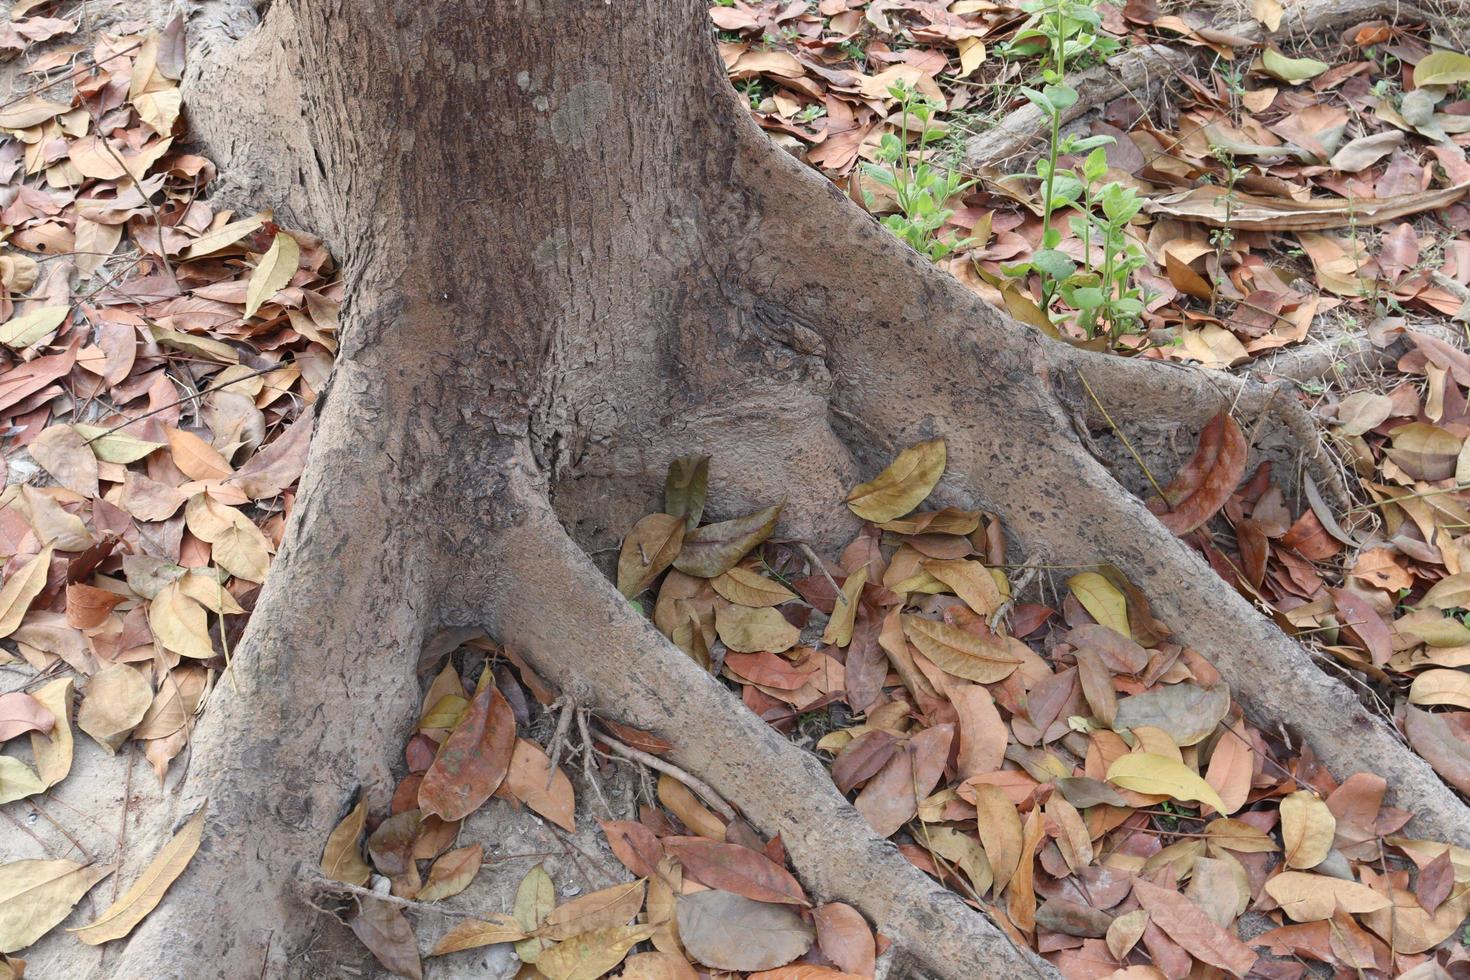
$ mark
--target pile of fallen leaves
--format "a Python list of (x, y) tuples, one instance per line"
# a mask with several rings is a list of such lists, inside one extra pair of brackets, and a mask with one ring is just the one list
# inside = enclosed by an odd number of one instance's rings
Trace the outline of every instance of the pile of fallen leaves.
[[(182, 64), (182, 19), (159, 35), (140, 23), (120, 25), (91, 48), (55, 47), (23, 70), (39, 80), (29, 93), (0, 105), (0, 284), (0, 404), (8, 484), (0, 498), (0, 548), (4, 561), (0, 606), (0, 664), (27, 664), (24, 681), (0, 696), (0, 804), (43, 793), (69, 775), (76, 728), (113, 754), (131, 739), (162, 778), (189, 740), (194, 718), (231, 653), (281, 538), (311, 434), (310, 406), (330, 372), (340, 289), (330, 257), (315, 238), (278, 229), (267, 216), (218, 211), (204, 199), (215, 167), (175, 146)], [(54, 925), (111, 866), (23, 860), (0, 868), (0, 953), (21, 949)], [(163, 854), (173, 873), (145, 872), (145, 893), (127, 893), (100, 921), (135, 925), (188, 859)], [(11, 25), (25, 39), (74, 32), (74, 22), (35, 16)], [(79, 938), (100, 942), (127, 933), (87, 927)], [(29, 733), (29, 757), (13, 751)]]
[[(1171, 95), (1153, 107), (1128, 94), (1104, 104), (1086, 132), (1111, 137), (1106, 178), (1137, 190), (1146, 206), (1129, 230), (1148, 260), (1135, 278), (1148, 297), (1140, 333), (1119, 339), (1122, 348), (1224, 368), (1305, 339), (1315, 317), (1339, 308), (1349, 317), (1387, 300), (1430, 314), (1457, 314), (1470, 296), (1470, 211), (1460, 200), (1470, 188), (1470, 104), (1460, 89), (1470, 78), (1470, 56), (1432, 46), (1424, 28), (1377, 22), (1354, 25), (1317, 57), (1287, 57), (1270, 42), (1259, 51), (1199, 17), (1164, 15), (1148, 0), (1133, 0), (1121, 8), (1099, 6), (1105, 31), (1134, 45), (1161, 42), (1214, 54), (1212, 67), (1180, 71)], [(710, 8), (728, 75), (764, 128), (878, 214), (894, 209), (893, 196), (857, 166), (876, 161), (885, 133), (907, 140), (918, 159), (918, 137), (890, 88), (901, 81), (943, 106), (932, 129), (948, 141), (927, 155), (982, 180), (950, 204), (949, 238), (971, 242), (941, 263), (977, 294), (1025, 322), (1053, 330), (1040, 308), (1040, 280), (1007, 273), (1038, 250), (1043, 224), (1037, 185), (964, 158), (963, 141), (1025, 106), (1018, 86), (1035, 83), (1035, 59), (996, 54), (1026, 18), (1018, 6), (971, 0), (824, 0), (819, 4), (737, 0)], [(1101, 244), (1067, 229), (1060, 250), (1096, 270), (1106, 263)], [(1281, 26), (1281, 5), (1261, 0), (1253, 8), (1268, 30)], [(1045, 134), (1038, 130), (1029, 155), (1044, 151)], [(1439, 218), (1414, 225), (1403, 219), (1432, 213)]]
[[(652, 620), (685, 653), (739, 689), (751, 710), (829, 758), (834, 781), (879, 834), (895, 839), (904, 855), (1072, 977), (1304, 976), (1313, 960), (1350, 975), (1441, 976), (1470, 962), (1460, 933), (1470, 909), (1470, 852), (1399, 834), (1412, 814), (1384, 805), (1388, 774), (1357, 773), (1337, 782), (1310, 751), (1248, 724), (1217, 671), (1153, 617), (1146, 599), (1109, 565), (1076, 572), (1053, 605), (1018, 601), (997, 520), (960, 509), (918, 510), (945, 470), (942, 441), (913, 445), (847, 500), (867, 525), (836, 562), (810, 567), (799, 548), (772, 539), (780, 507), (703, 524), (708, 459), (679, 459), (670, 467), (664, 512), (643, 517), (624, 539), (617, 584), (631, 600), (653, 588)], [(430, 956), (512, 942), (526, 977), (650, 976), (687, 977), (739, 974), (782, 980), (870, 976), (885, 942), (846, 904), (813, 905), (787, 867), (780, 839), (765, 840), (705, 788), (670, 766), (637, 818), (602, 822), (610, 848), (636, 880), (559, 903), (550, 879), (538, 866), (523, 879), (511, 911), (474, 910), (440, 937)], [(514, 652), (477, 639), (445, 664), (429, 687), (402, 778), (385, 815), (358, 804), (326, 843), (322, 876), (352, 886), (349, 924), (387, 967), (417, 977), (422, 963), (404, 904), (439, 902), (462, 891), (481, 868), (481, 845), (456, 846), (459, 821), (493, 795), (520, 802), (566, 829), (573, 828), (573, 786), (542, 749), (516, 733), (555, 695)], [(1264, 467), (1243, 481), (1245, 437), (1224, 413), (1205, 430), (1199, 452), (1151, 504), (1169, 527), (1199, 544), (1211, 519), (1262, 524), (1270, 546), (1260, 588), (1284, 589), (1302, 575), (1299, 551), (1324, 536), (1313, 509), (1290, 521)], [(670, 749), (660, 738), (600, 719), (593, 748), (620, 740), (653, 757)], [(1420, 712), (1451, 725), (1457, 713)]]

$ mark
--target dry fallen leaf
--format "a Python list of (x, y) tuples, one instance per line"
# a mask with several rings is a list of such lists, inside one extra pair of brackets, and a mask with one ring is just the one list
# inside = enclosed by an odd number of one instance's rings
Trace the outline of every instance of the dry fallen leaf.
[(847, 498), (848, 507), (859, 517), (874, 522), (892, 521), (912, 511), (929, 495), (943, 474), (946, 462), (946, 450), (944, 441), (937, 439), (916, 444), (901, 451), (897, 458), (873, 480), (853, 488)]
[(190, 818), (159, 852), (124, 894), (94, 921), (83, 927), (71, 930), (81, 942), (96, 945), (127, 936), (158, 903), (172, 884), (185, 869), (199, 847), (202, 838), (207, 808), (205, 804)]
[(0, 865), (0, 953), (14, 952), (28, 947), (65, 919), (90, 888), (115, 870), (115, 865), (82, 865), (66, 860), (22, 860)]

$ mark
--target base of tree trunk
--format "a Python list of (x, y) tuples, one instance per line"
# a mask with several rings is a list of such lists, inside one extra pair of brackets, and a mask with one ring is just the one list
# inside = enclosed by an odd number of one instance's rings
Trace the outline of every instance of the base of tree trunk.
[[(1364, 769), (1389, 777), (1391, 802), (1414, 813), (1413, 834), (1470, 846), (1470, 812), (1393, 731), (1169, 533), (1088, 448), (1111, 432), (1080, 383), (1083, 377), (1121, 430), (1197, 429), (1231, 404), (1261, 447), (1306, 464), (1330, 494), (1343, 492), (1309, 419), (1290, 394), (1249, 380), (1067, 348), (1007, 319), (895, 240), (821, 178), (772, 145), (750, 122), (703, 44), (703, 5), (676, 0), (636, 5), (538, 4), (536, 13), (486, 11), (468, 25), (461, 4), (358, 1), (325, 13), (308, 0), (276, 0), (262, 29), (239, 43), (212, 36), (214, 59), (195, 75), (189, 102), (196, 133), (245, 195), (328, 237), (350, 281), (341, 359), (326, 397), (289, 531), (227, 681), (216, 689), (193, 743), (189, 774), (162, 825), (210, 801), (205, 843), (191, 867), (103, 972), (110, 977), (290, 977), (314, 920), (299, 885), (355, 790), (388, 779), (419, 705), (418, 652), (444, 629), (483, 628), (581, 703), (674, 742), (673, 760), (708, 783), (765, 834), (779, 834), (811, 895), (851, 903), (927, 971), (946, 977), (1053, 975), (1050, 967), (913, 867), (843, 799), (818, 761), (774, 732), (636, 614), (594, 562), (657, 499), (668, 460), (697, 451), (712, 454), (717, 516), (787, 499), (780, 534), (831, 551), (857, 527), (840, 500), (898, 446), (943, 436), (950, 462), (936, 500), (998, 513), (1018, 560), (1059, 565), (1109, 563), (1122, 569), (1179, 637), (1214, 663), (1256, 724), (1291, 726), (1339, 778)], [(647, 41), (687, 36), (654, 66)]]

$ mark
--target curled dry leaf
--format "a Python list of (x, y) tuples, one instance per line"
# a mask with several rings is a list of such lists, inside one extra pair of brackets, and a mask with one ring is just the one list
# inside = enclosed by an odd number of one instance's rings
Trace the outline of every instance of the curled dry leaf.
[(696, 528), (685, 533), (683, 544), (674, 564), (675, 568), (688, 575), (709, 579), (728, 571), (774, 531), (783, 505), (775, 505), (745, 516)]
[(678, 897), (677, 918), (680, 938), (689, 955), (706, 966), (724, 970), (765, 970), (785, 965), (805, 953), (812, 945), (816, 933), (795, 912), (784, 906), (755, 901), (727, 891), (713, 889)]
[(618, 561), (617, 588), (625, 597), (633, 598), (644, 590), (665, 570), (671, 565), (682, 547), (685, 531), (684, 517), (664, 514), (650, 514), (639, 520), (624, 539)]
[(328, 879), (358, 886), (366, 885), (372, 871), (362, 856), (360, 844), (367, 817), (367, 799), (360, 799), (354, 808), (338, 824), (329, 835), (320, 863), (320, 871)]
[(50, 733), (55, 723), (55, 717), (49, 709), (32, 695), (22, 692), (10, 692), (0, 696), (0, 743), (28, 732)]
[(847, 498), (848, 507), (860, 518), (878, 523), (895, 520), (912, 511), (930, 494), (942, 475), (946, 464), (946, 448), (943, 440), (937, 439), (919, 443), (903, 450), (893, 462), (872, 480), (853, 488)]
[(1227, 411), (1222, 411), (1210, 420), (1201, 433), (1199, 446), (1195, 454), (1164, 490), (1164, 499), (1154, 498), (1149, 501), (1149, 508), (1170, 531), (1181, 536), (1201, 526), (1223, 506), (1244, 475), (1248, 449), (1244, 435)]
[(195, 813), (159, 852), (129, 889), (93, 922), (79, 929), (71, 930), (83, 944), (96, 945), (124, 937), (157, 905), (168, 889), (184, 870), (198, 849), (202, 837), (207, 809), (205, 804)]
[(851, 642), (855, 621), (863, 588), (868, 578), (868, 567), (864, 566), (854, 574), (848, 576), (843, 585), (841, 596), (837, 601), (822, 636), (822, 642), (839, 647), (847, 647)]
[(46, 584), (53, 548), (47, 547), (11, 574), (0, 588), (0, 638), (8, 636), (18, 628), (31, 603), (40, 593)]

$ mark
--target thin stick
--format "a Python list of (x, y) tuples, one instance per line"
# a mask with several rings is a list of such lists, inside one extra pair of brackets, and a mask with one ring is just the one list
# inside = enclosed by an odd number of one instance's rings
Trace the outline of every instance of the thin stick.
[(88, 444), (152, 416), (187, 402), (199, 399), (210, 393), (221, 390), (237, 383), (265, 375), (281, 368), (283, 365), (279, 364), (272, 367), (259, 370), (201, 390), (149, 411), (103, 431), (87, 440)]
[(457, 911), (394, 896), (390, 894), (380, 894), (371, 889), (330, 879), (314, 870), (303, 871), (303, 883), (325, 892), (343, 892), (362, 898), (370, 898), (403, 908), (421, 912), (432, 913), (448, 917), (465, 918), (476, 918), (475, 913)]
[(702, 798), (717, 813), (728, 821), (734, 821), (736, 817), (735, 811), (706, 783), (674, 765), (640, 750), (631, 747), (609, 736), (604, 729), (599, 728), (599, 740), (608, 746), (613, 753), (661, 772), (679, 781)]
[(810, 564), (818, 570), (832, 588), (836, 597), (836, 601), (846, 606), (848, 602), (844, 592), (837, 584), (826, 568), (824, 564), (806, 542), (796, 542), (798, 548), (807, 558)]
[(1098, 398), (1082, 371), (1078, 371), (1078, 376), (1091, 399), (1113, 431), (1117, 435), (1166, 506), (1170, 511), (1174, 510), (1162, 488), (1156, 480), (1147, 466), (1126, 435), (1116, 423)]
[(142, 47), (145, 42), (140, 41), (131, 46), (99, 60), (95, 60), (90, 63), (79, 68), (68, 74), (37, 87), (31, 88), (0, 104), (0, 111), (24, 100), (81, 75), (90, 69), (129, 53)]

